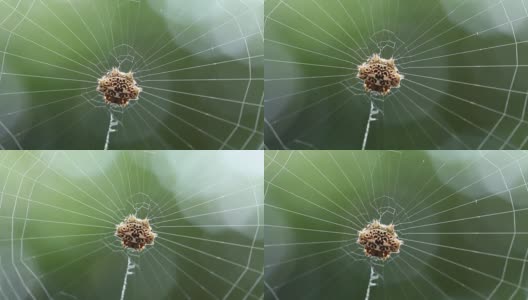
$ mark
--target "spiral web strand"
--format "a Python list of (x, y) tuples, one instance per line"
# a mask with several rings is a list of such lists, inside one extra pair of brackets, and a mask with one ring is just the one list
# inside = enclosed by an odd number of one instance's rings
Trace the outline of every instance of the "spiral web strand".
[[(263, 275), (262, 190), (262, 153), (206, 152), (125, 152), (101, 151), (35, 152), (7, 151), (0, 154), (0, 297), (8, 299), (89, 299), (95, 296), (110, 299), (160, 299), (164, 298), (193, 299), (261, 299)], [(153, 245), (149, 245), (141, 252), (123, 248), (118, 238), (114, 236), (116, 227), (129, 213), (148, 219), (158, 236)], [(240, 169), (250, 167), (253, 161), (256, 165), (255, 169)], [(242, 166), (236, 165), (241, 159), (246, 163)], [(187, 170), (181, 174), (178, 168)]]
[[(112, 139), (113, 148), (156, 149), (257, 149), (263, 147), (262, 120), (263, 116), (262, 67), (263, 51), (262, 0), (202, 0), (197, 2), (153, 0), (83, 1), (0, 0), (0, 102), (2, 109), (0, 116), (0, 147), (7, 149), (47, 149), (51, 148), (98, 149), (105, 143), (107, 129), (104, 125), (112, 115), (120, 122)], [(125, 108), (105, 106), (102, 95), (96, 92), (97, 80), (114, 67), (133, 72), (143, 91), (138, 101)]]
[[(419, 1), (411, 0), (335, 1), (267, 0), (265, 4), (266, 56), (266, 117), (266, 145), (270, 149), (360, 149), (364, 146), (370, 149), (525, 149), (528, 141), (526, 113), (528, 97), (526, 44), (528, 40), (528, 0), (471, 0), (455, 1), (445, 0)], [(374, 54), (387, 58), (393, 57), (400, 72), (405, 77), (401, 82), (401, 87), (392, 91), (386, 96), (378, 96), (365, 92), (362, 81), (357, 78), (358, 67)], [(378, 120), (370, 123), (369, 113), (372, 103), (380, 112)]]
[[(384, 299), (388, 297), (396, 299), (411, 299), (430, 298), (432, 291), (440, 298), (461, 299), (523, 299), (528, 296), (527, 265), (528, 222), (527, 187), (528, 158), (526, 152), (504, 151), (396, 152), (286, 151), (268, 151), (266, 155), (266, 179), (265, 190), (266, 238), (265, 283), (266, 295), (271, 299), (289, 299), (294, 296), (305, 299), (346, 299), (353, 298)], [(385, 262), (365, 256), (363, 247), (357, 243), (359, 231), (375, 218), (384, 224), (394, 223), (399, 239), (404, 242), (399, 253), (395, 253)]]

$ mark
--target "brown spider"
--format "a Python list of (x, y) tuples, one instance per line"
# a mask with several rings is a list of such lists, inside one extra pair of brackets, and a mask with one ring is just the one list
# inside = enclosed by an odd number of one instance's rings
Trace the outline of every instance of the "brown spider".
[(142, 219), (138, 218), (134, 215), (130, 215), (122, 222), (116, 226), (115, 236), (121, 240), (123, 247), (133, 249), (137, 251), (142, 251), (146, 245), (154, 245), (154, 240), (157, 236), (157, 234), (153, 232), (148, 219)]
[(400, 88), (400, 83), (404, 76), (400, 74), (395, 64), (395, 59), (383, 59), (377, 54), (375, 54), (368, 59), (366, 63), (364, 63), (358, 67), (358, 71), (357, 78), (361, 79), (364, 83), (364, 88), (366, 92), (370, 92), (384, 96), (388, 95), (392, 88)]
[(387, 225), (382, 224), (377, 220), (373, 220), (373, 222), (369, 223), (365, 228), (360, 231), (359, 230), (357, 243), (364, 247), (364, 252), (367, 257), (375, 257), (384, 261), (388, 259), (392, 253), (399, 253), (400, 247), (403, 243), (398, 237), (395, 231), (395, 227), (393, 224)]
[(135, 80), (132, 72), (125, 73), (119, 71), (119, 69), (114, 67), (113, 69), (98, 80), (98, 84), (97, 91), (102, 93), (106, 104), (113, 105), (117, 105), (122, 107), (126, 107), (132, 99), (137, 101), (142, 90), (137, 84)]

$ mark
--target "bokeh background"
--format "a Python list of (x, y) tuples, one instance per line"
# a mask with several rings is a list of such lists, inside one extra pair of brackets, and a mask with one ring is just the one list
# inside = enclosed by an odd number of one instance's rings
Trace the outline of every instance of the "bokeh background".
[[(0, 299), (261, 299), (263, 295), (262, 285), (263, 269), (263, 153), (255, 151), (235, 152), (228, 151), (130, 152), (95, 152), (85, 151), (71, 152), (1, 151), (0, 159)], [(114, 234), (116, 226), (131, 213), (141, 218), (149, 218), (154, 231), (158, 234), (154, 244), (140, 253), (123, 249)], [(124, 297), (121, 297), (129, 257), (134, 265), (127, 280)]]
[[(263, 145), (263, 0), (119, 0), (115, 1), (97, 0), (6, 0), (0, 2), (0, 121), (0, 147), (8, 149), (104, 149), (112, 112), (119, 124), (111, 136), (110, 149), (260, 149)], [(96, 91), (97, 80), (113, 67), (120, 67), (123, 72), (132, 71), (143, 90), (139, 100), (125, 109), (109, 109)]]
[[(430, 152), (418, 151), (267, 151), (265, 161), (265, 299), (481, 299), (526, 299), (528, 295), (528, 191), (527, 182), (528, 158), (525, 152), (434, 151)], [(356, 242), (358, 231), (376, 218), (385, 224), (394, 223), (399, 236), (404, 242), (400, 252), (384, 262), (368, 259)], [(367, 297), (369, 282), (373, 284)]]
[[(449, 149), (511, 149), (526, 148), (528, 130), (526, 117), (528, 82), (527, 78), (528, 4), (527, 0), (427, 0), (330, 0), (265, 0), (265, 61), (266, 65), (265, 106), (266, 145), (270, 149), (363, 149)], [(400, 88), (385, 98), (365, 94), (361, 81), (356, 78), (358, 65), (364, 63), (375, 52), (386, 58), (395, 57), (400, 72), (406, 76)], [(377, 120), (371, 122), (367, 142), (364, 143), (369, 116)]]

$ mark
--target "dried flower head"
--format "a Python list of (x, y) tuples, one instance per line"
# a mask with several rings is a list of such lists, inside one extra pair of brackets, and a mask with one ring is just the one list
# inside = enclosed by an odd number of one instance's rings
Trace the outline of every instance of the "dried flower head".
[(395, 227), (393, 224), (387, 225), (382, 224), (377, 220), (373, 220), (373, 222), (369, 223), (363, 230), (359, 231), (357, 243), (364, 247), (365, 256), (378, 258), (382, 260), (386, 260), (390, 257), (391, 253), (399, 253), (400, 247), (403, 243), (403, 241), (399, 240), (395, 231)]
[(137, 101), (142, 90), (137, 84), (135, 80), (132, 72), (125, 73), (118, 70), (118, 68), (114, 68), (98, 80), (98, 84), (97, 91), (103, 94), (105, 102), (110, 105), (117, 105), (122, 107), (126, 107), (132, 99)]
[(138, 218), (134, 215), (130, 215), (122, 222), (116, 226), (115, 236), (121, 240), (123, 247), (133, 249), (138, 251), (142, 251), (146, 245), (154, 245), (154, 240), (157, 236), (157, 234), (153, 232), (148, 219), (142, 219)]
[(398, 70), (395, 64), (395, 59), (383, 59), (377, 54), (375, 54), (368, 59), (366, 63), (364, 63), (358, 67), (358, 72), (357, 77), (364, 82), (364, 87), (366, 92), (370, 92), (384, 96), (389, 94), (392, 88), (399, 88), (401, 81), (404, 77)]

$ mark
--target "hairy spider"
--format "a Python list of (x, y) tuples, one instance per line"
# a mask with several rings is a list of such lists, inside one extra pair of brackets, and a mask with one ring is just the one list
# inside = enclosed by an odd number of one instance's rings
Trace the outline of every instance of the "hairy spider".
[(384, 96), (388, 95), (392, 88), (400, 88), (400, 83), (404, 76), (400, 74), (395, 64), (395, 60), (393, 58), (389, 59), (383, 59), (377, 54), (375, 54), (364, 63), (358, 67), (358, 71), (357, 78), (361, 79), (364, 83), (364, 88), (366, 92), (370, 92)]
[(135, 80), (132, 72), (125, 73), (114, 67), (111, 71), (98, 80), (98, 84), (97, 91), (102, 93), (106, 104), (113, 105), (117, 105), (122, 107), (126, 107), (132, 99), (137, 101), (142, 90), (137, 84)]
[(378, 258), (384, 261), (388, 259), (392, 253), (399, 253), (400, 247), (403, 243), (403, 241), (399, 240), (395, 231), (395, 227), (393, 224), (387, 225), (381, 224), (378, 219), (371, 222), (365, 228), (358, 232), (358, 238), (357, 243), (364, 247), (364, 252), (367, 257), (373, 257)]
[(130, 215), (122, 222), (116, 226), (115, 236), (121, 240), (123, 247), (133, 249), (137, 251), (142, 251), (146, 245), (154, 245), (154, 240), (157, 236), (157, 234), (153, 232), (148, 219), (142, 219), (138, 218), (134, 215)]

